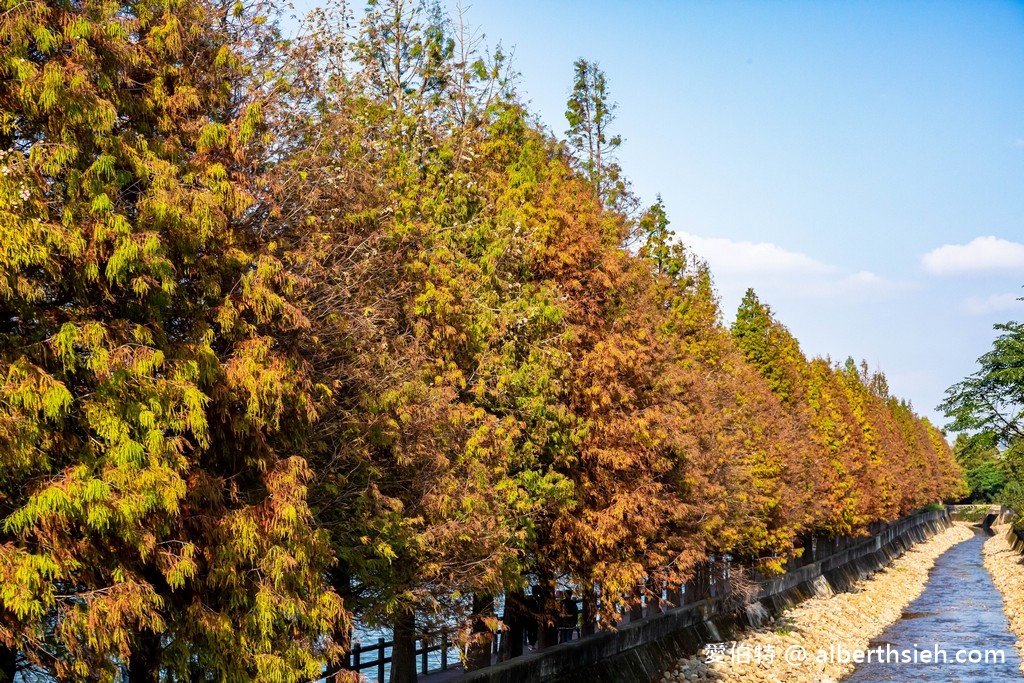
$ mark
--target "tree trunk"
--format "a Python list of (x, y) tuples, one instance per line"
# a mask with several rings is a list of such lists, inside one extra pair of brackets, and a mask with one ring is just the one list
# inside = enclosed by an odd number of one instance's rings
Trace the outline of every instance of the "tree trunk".
[(17, 650), (11, 649), (0, 645), (0, 683), (12, 683), (17, 670)]
[(677, 608), (681, 606), (682, 602), (682, 591), (681, 586), (670, 584), (667, 589), (667, 598), (666, 598), (669, 608)]
[(804, 546), (803, 561), (803, 565), (812, 564), (816, 559), (814, 549), (815, 544), (813, 535), (809, 534), (805, 536)]
[(554, 579), (545, 572), (540, 572), (540, 581), (535, 591), (539, 603), (538, 649), (543, 649), (557, 644), (558, 628), (558, 623), (560, 612), (560, 607), (555, 598)]
[(582, 593), (581, 637), (594, 634), (596, 630), (596, 617), (597, 609), (596, 592), (593, 586), (584, 586)]
[[(329, 663), (324, 678), (327, 683), (339, 683), (347, 678), (342, 674), (350, 664), (349, 657), (352, 641), (352, 629), (349, 624), (345, 629), (336, 629), (333, 635), (334, 642), (342, 647), (345, 653), (337, 662)], [(344, 599), (350, 595), (351, 589), (351, 583), (350, 576), (345, 565), (340, 562), (329, 573), (330, 584), (337, 594)]]
[(328, 683), (341, 683), (348, 679), (343, 674), (350, 665), (350, 656), (352, 639), (351, 634), (351, 626), (344, 630), (336, 630), (334, 634), (334, 641), (343, 648), (345, 654), (340, 657), (338, 661), (328, 664), (324, 674), (324, 680)]
[(532, 618), (527, 607), (527, 603), (524, 593), (517, 591), (507, 591), (505, 601), (505, 609), (503, 617), (503, 623), (506, 629), (502, 641), (501, 656), (503, 661), (516, 657), (522, 656), (524, 639), (526, 634), (527, 619)]
[[(473, 639), (468, 648), (467, 657), (467, 670), (474, 670), (490, 666), (493, 641), (493, 632), (492, 627), (488, 620), (493, 617), (494, 609), (494, 596), (474, 594), (473, 601), (473, 616), (472, 627)], [(520, 629), (518, 643), (522, 644), (522, 633)]]
[(642, 590), (638, 587), (634, 591), (631, 602), (629, 617), (631, 622), (637, 621), (643, 618)]
[(161, 651), (159, 635), (144, 630), (138, 637), (134, 646), (129, 660), (128, 677), (130, 683), (159, 683), (160, 677)]
[(394, 623), (394, 627), (390, 683), (416, 683), (417, 678), (415, 646), (416, 640), (416, 621), (414, 611), (409, 611), (398, 616)]
[(662, 604), (663, 588), (663, 582), (659, 579), (650, 578), (647, 583), (648, 593), (648, 604), (647, 615), (648, 617), (660, 614), (663, 610)]

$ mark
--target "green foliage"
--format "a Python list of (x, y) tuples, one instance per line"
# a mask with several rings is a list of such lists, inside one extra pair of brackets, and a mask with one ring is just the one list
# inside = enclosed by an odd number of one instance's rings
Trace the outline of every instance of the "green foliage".
[(967, 473), (972, 499), (999, 500), (1012, 507), (1020, 505), (1019, 487), (1024, 480), (1024, 459), (1021, 455), (1024, 450), (1024, 324), (1013, 321), (993, 326), (998, 333), (991, 350), (978, 359), (979, 370), (947, 390), (945, 401), (938, 407), (952, 420), (947, 428), (968, 431), (957, 439), (957, 456)]
[(746, 358), (768, 382), (769, 388), (785, 402), (792, 402), (798, 399), (798, 393), (803, 379), (800, 374), (807, 363), (797, 343), (788, 330), (773, 318), (770, 308), (761, 303), (752, 289), (748, 289), (742, 300), (731, 330)]
[(993, 343), (993, 349), (978, 359), (979, 370), (946, 391), (946, 399), (939, 407), (951, 420), (949, 430), (989, 433), (1001, 447), (1008, 447), (1024, 438), (1024, 324), (1016, 322), (995, 325), (995, 329), (1001, 333)]
[[(998, 502), (1016, 512), (1024, 508), (1024, 487), (1020, 480), (1015, 479), (1008, 482), (1002, 490)], [(1013, 526), (1018, 530), (1024, 530), (1024, 519), (1021, 518), (1018, 512), (1018, 516), (1013, 522)]]
[(997, 499), (1006, 482), (1005, 476), (997, 462), (987, 462), (965, 471), (965, 476), (970, 492), (970, 500), (993, 501)]
[(969, 488), (968, 501), (987, 502), (996, 501), (1006, 482), (1006, 477), (1002, 459), (994, 441), (994, 435), (989, 432), (983, 432), (969, 437), (965, 434), (958, 435), (955, 446), (955, 455), (958, 463), (963, 470)]

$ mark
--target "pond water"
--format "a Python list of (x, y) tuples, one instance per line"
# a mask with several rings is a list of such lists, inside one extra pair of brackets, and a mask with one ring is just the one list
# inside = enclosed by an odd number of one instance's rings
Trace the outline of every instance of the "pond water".
[(1020, 660), (1014, 645), (1016, 638), (1008, 629), (1008, 622), (1002, 610), (1001, 596), (983, 564), (981, 547), (988, 536), (979, 530), (975, 537), (955, 546), (938, 558), (921, 595), (906, 608), (901, 619), (892, 625), (880, 636), (871, 642), (874, 658), (859, 665), (843, 683), (911, 682), (916, 681), (963, 683), (998, 683), (1024, 680), (1019, 668)]

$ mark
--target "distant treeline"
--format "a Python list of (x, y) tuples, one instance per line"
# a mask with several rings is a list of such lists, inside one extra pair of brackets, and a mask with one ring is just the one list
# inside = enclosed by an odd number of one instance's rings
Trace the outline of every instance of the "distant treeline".
[[(491, 595), (568, 583), (601, 600), (586, 608), (609, 624), (650, 586), (679, 586), (710, 553), (725, 553), (761, 572), (778, 571), (810, 535), (847, 535), (965, 491), (944, 437), (864, 366), (805, 358), (796, 341), (751, 291), (727, 328), (706, 266), (673, 239), (661, 200), (644, 209), (615, 162), (614, 112), (602, 71), (584, 59), (576, 63), (565, 142), (535, 123), (514, 88), (508, 60), (459, 20), (411, 0), (380, 0), (354, 15), (341, 6), (315, 14), (299, 39), (282, 38), (269, 2), (202, 0), (1, 2), (0, 37), (0, 680), (22, 675), (88, 681), (294, 681), (313, 680), (343, 653), (352, 619), (394, 627), (399, 642), (433, 622), (469, 623)], [(495, 623), (477, 613), (477, 631)]]

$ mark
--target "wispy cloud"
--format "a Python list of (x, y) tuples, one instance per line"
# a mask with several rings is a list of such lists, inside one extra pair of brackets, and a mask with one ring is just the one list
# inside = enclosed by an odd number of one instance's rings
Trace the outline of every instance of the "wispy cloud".
[(961, 307), (964, 312), (971, 315), (983, 315), (1020, 309), (1024, 309), (1024, 303), (1021, 299), (1022, 293), (1005, 293), (992, 295), (987, 297), (972, 297), (963, 301)]
[(918, 284), (913, 282), (892, 280), (871, 271), (860, 271), (841, 279), (837, 284), (839, 291), (869, 291), (891, 293), (919, 288)]
[(894, 283), (885, 278), (871, 271), (861, 271), (845, 277), (839, 282), (845, 287), (854, 288), (868, 288), (891, 287)]
[(742, 292), (750, 285), (761, 291), (764, 287), (803, 300), (817, 300), (840, 297), (853, 302), (887, 298), (917, 287), (915, 283), (895, 281), (868, 270), (853, 272), (822, 261), (800, 252), (792, 251), (770, 242), (735, 241), (725, 238), (709, 238), (681, 232), (679, 236), (686, 247), (708, 262), (719, 286), (725, 290)]
[(803, 298), (812, 299), (843, 297), (854, 300), (875, 300), (889, 298), (921, 287), (918, 283), (894, 280), (870, 271), (859, 271), (839, 278), (820, 279), (816, 282), (803, 283), (798, 292)]
[(923, 255), (921, 261), (926, 272), (941, 275), (1014, 269), (1024, 269), (1024, 244), (990, 236), (976, 238), (967, 244), (943, 245)]
[(680, 238), (686, 246), (708, 261), (716, 274), (774, 274), (778, 273), (808, 275), (820, 275), (836, 272), (837, 269), (802, 253), (788, 250), (772, 243), (764, 242), (736, 241), (724, 238), (703, 237), (687, 233), (679, 233)]

